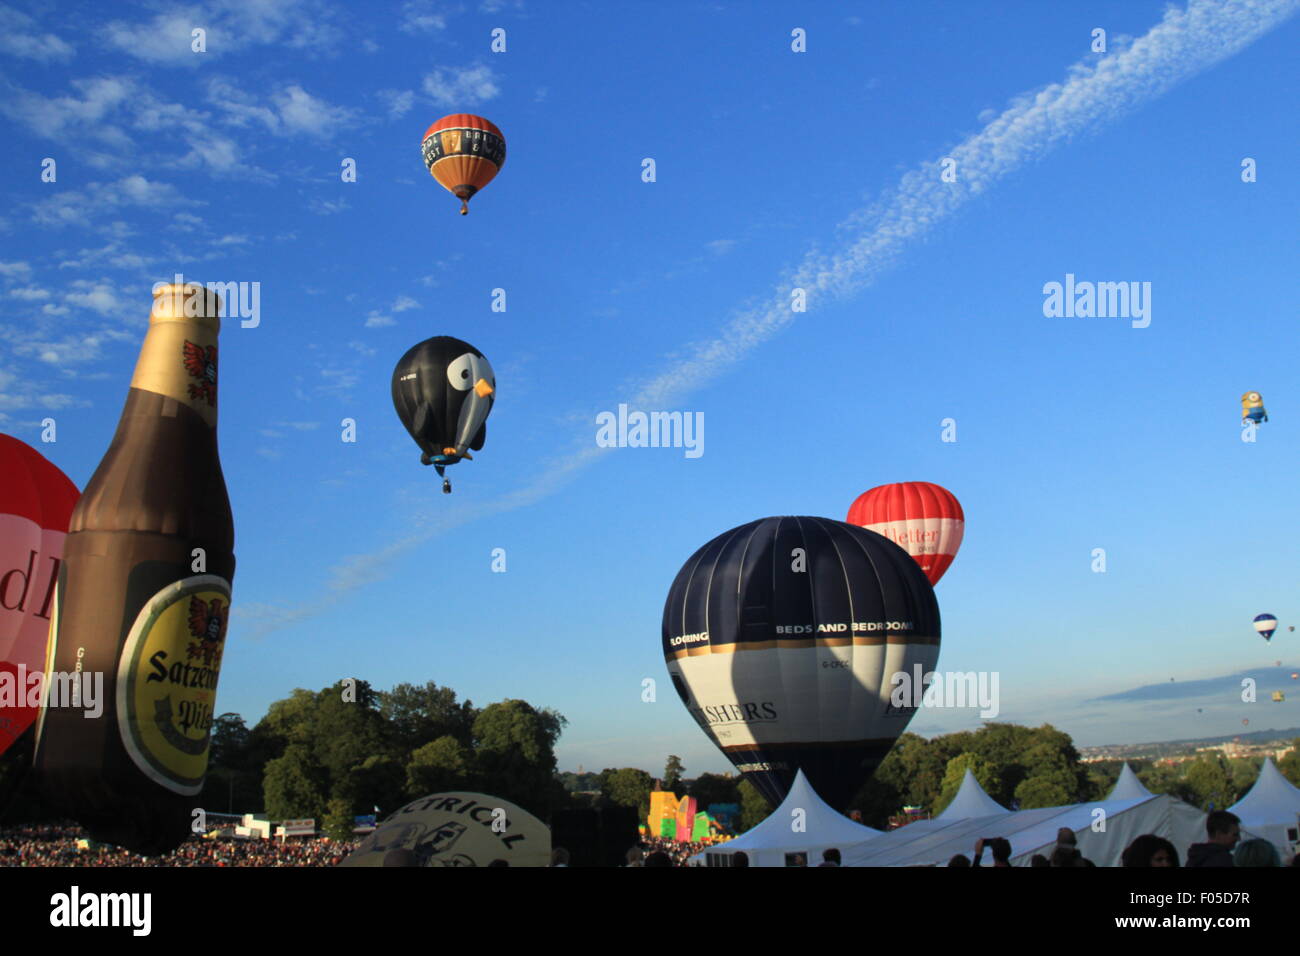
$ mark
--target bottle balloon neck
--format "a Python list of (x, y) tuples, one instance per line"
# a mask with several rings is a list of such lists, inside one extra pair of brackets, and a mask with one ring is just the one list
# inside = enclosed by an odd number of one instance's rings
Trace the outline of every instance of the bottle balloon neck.
[(156, 296), (147, 332), (131, 382), (131, 388), (157, 393), (189, 407), (208, 425), (215, 427), (217, 417), (218, 365), (219, 304), (204, 303), (203, 315), (185, 315), (184, 303), (180, 296), (175, 297), (176, 305), (171, 305), (167, 293)]

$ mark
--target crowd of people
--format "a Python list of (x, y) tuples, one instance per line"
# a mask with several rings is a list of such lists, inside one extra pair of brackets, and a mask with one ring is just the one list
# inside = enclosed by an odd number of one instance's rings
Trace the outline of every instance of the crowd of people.
[(158, 857), (145, 857), (117, 847), (94, 844), (80, 827), (73, 825), (44, 825), (0, 828), (0, 867), (48, 867), (71, 866), (107, 867), (316, 867), (337, 865), (358, 845), (359, 841), (340, 842), (321, 837), (294, 837), (284, 840), (220, 839), (195, 835), (171, 853)]

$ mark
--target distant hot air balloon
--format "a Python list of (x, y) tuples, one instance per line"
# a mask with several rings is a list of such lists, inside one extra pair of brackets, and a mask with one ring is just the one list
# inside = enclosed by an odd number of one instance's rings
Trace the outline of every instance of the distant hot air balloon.
[(461, 113), (443, 117), (432, 124), (425, 132), (422, 144), (423, 161), (433, 177), (445, 188), (462, 201), (461, 214), (467, 215), (468, 201), (494, 178), (504, 164), (506, 149), (504, 136), (495, 125), (483, 117)]
[[(931, 672), (939, 654), (940, 612), (929, 582), (906, 552), (882, 536), (849, 524), (818, 517), (771, 517), (749, 523), (713, 538), (686, 562), (670, 588), (664, 611), (661, 641), (674, 688), (698, 724), (747, 779), (775, 806), (785, 797), (799, 768), (822, 798), (841, 811), (883, 759), (920, 704), (922, 674)], [(907, 683), (890, 682), (899, 673)]]
[(1258, 615), (1254, 619), (1254, 626), (1256, 631), (1268, 641), (1271, 637), (1275, 630), (1277, 625), (1277, 620), (1275, 616), (1266, 613)]
[(1243, 424), (1250, 422), (1267, 422), (1268, 418), (1260, 393), (1252, 391), (1243, 394), (1241, 400), (1242, 406)]
[(875, 487), (861, 494), (853, 503), (846, 518), (846, 522), (880, 533), (902, 547), (916, 560), (933, 586), (937, 583), (951, 564), (961, 544), (964, 531), (964, 514), (960, 504), (953, 494), (940, 486), (929, 482), (904, 482)]
[(1271, 698), (1273, 702), (1285, 702), (1285, 696), (1284, 692), (1280, 691), (1275, 691), (1271, 693)]
[(1249, 719), (1243, 719), (1242, 722), (1243, 726), (1248, 726), (1249, 722)]
[(451, 487), (443, 469), (465, 458), (473, 459), (469, 452), (481, 450), (485, 442), (485, 422), (494, 405), (496, 381), (491, 365), (479, 351), (464, 341), (448, 336), (437, 336), (415, 345), (402, 356), (393, 373), (391, 386), (394, 405), (405, 427), (422, 451), (421, 464), (434, 465), (439, 475), (444, 477), (443, 490), (449, 494)]
[(1295, 680), (1296, 679), (1300, 679), (1300, 673), (1294, 672), (1291, 675), (1291, 679)]
[(63, 543), (79, 490), (60, 470), (24, 442), (7, 435), (0, 435), (0, 671), (14, 676), (5, 678), (19, 693), (12, 705), (0, 702), (0, 755), (35, 721), (39, 709), (27, 706), (28, 675), (44, 672), (52, 600), (63, 553)]

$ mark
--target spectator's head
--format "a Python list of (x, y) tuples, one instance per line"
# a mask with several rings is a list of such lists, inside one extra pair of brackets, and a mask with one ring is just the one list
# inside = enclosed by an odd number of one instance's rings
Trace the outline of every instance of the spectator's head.
[(498, 867), (509, 867), (508, 861), (499, 858), (491, 861), (488, 865), (489, 868)]
[(1223, 846), (1230, 849), (1235, 846), (1240, 837), (1240, 821), (1237, 816), (1227, 811), (1212, 811), (1207, 815), (1206, 826), (1209, 842)]
[(1057, 845), (1050, 858), (1050, 867), (1079, 867), (1083, 865), (1081, 852), (1075, 848)]
[(1145, 834), (1136, 838), (1122, 854), (1122, 867), (1179, 867), (1178, 853), (1171, 842), (1153, 834)]
[(628, 866), (639, 866), (643, 865), (644, 859), (644, 854), (642, 850), (639, 846), (634, 846), (629, 849), (625, 856), (625, 861)]
[(646, 857), (644, 867), (672, 867), (673, 863), (669, 855), (661, 850), (657, 850)]
[(960, 853), (953, 856), (950, 860), (948, 864), (949, 867), (971, 867), (972, 865), (970, 859), (965, 855)]
[(569, 851), (562, 847), (555, 847), (552, 852), (551, 867), (560, 866), (568, 866), (570, 859)]
[(1252, 839), (1244, 842), (1237, 848), (1234, 854), (1233, 860), (1235, 867), (1276, 867), (1281, 866), (1280, 856), (1275, 846), (1264, 839)]
[(1075, 834), (1069, 827), (1062, 827), (1058, 829), (1057, 844), (1068, 846), (1077, 846), (1077, 842)]
[(836, 848), (829, 848), (823, 851), (823, 862), (832, 863), (836, 865), (841, 865), (841, 856), (840, 851)]
[(1034, 854), (1031, 858), (1031, 867), (1037, 868), (1042, 867), (1050, 867), (1050, 862), (1047, 857), (1041, 854)]
[(1010, 866), (1009, 862), (1012, 850), (1009, 841), (1004, 838), (994, 838), (987, 841), (986, 845), (992, 856), (995, 865)]
[(747, 854), (743, 851), (737, 851), (732, 854), (732, 867), (749, 867), (749, 860)]

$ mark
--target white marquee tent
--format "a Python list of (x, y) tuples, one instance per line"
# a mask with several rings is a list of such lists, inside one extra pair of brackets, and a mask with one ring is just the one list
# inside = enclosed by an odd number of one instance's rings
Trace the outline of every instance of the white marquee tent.
[(1127, 762), (1125, 762), (1115, 785), (1106, 799), (1111, 800), (1120, 800), (1154, 796), (1143, 784)]
[(951, 803), (936, 817), (935, 821), (953, 822), (957, 820), (1011, 813), (991, 798), (978, 782), (971, 770), (967, 768), (959, 789)]
[(737, 838), (692, 857), (688, 865), (707, 864), (710, 854), (722, 859), (742, 849), (747, 854), (750, 866), (787, 866), (786, 854), (805, 853), (808, 866), (816, 866), (822, 862), (822, 851), (829, 848), (839, 848), (843, 854), (848, 847), (884, 837), (880, 831), (857, 824), (827, 805), (816, 793), (800, 769), (785, 799), (777, 809), (759, 824)]
[(1266, 759), (1254, 785), (1240, 801), (1228, 809), (1242, 820), (1243, 839), (1253, 836), (1267, 840), (1277, 846), (1285, 863), (1295, 851), (1297, 829), (1300, 823), (1300, 791), (1285, 778), (1270, 759)]
[[(1008, 812), (948, 821), (938, 819), (907, 825), (843, 852), (845, 866), (920, 866), (945, 865), (958, 853), (973, 859), (975, 842), (981, 838), (1003, 837), (1010, 841), (1012, 849), (1011, 865), (1028, 866), (1034, 853), (1049, 856), (1056, 843), (1059, 828), (1066, 827), (1075, 833), (1079, 851), (1097, 866), (1120, 866), (1122, 851), (1140, 834), (1153, 833), (1172, 841), (1183, 859), (1190, 844), (1205, 841), (1204, 813), (1168, 794)], [(992, 865), (991, 856), (986, 849), (981, 865)], [(1093, 830), (1096, 821), (1104, 821), (1105, 831)]]

